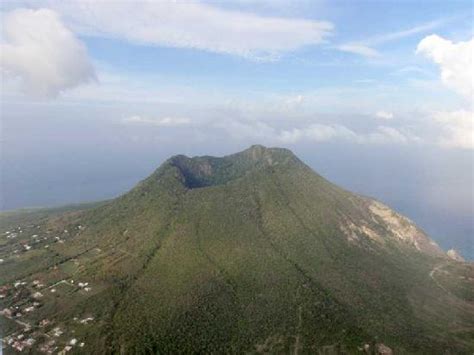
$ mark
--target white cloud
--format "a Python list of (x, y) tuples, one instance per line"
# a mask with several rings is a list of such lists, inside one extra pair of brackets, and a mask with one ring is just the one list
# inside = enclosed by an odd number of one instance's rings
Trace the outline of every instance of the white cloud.
[(304, 46), (321, 43), (332, 32), (333, 26), (330, 22), (277, 17), (266, 17), (239, 11), (226, 10), (210, 5), (192, 1), (181, 2), (166, 0), (159, 1), (149, 0), (141, 1), (139, 5), (134, 1), (126, 0), (110, 2), (106, 1), (71, 0), (66, 2), (52, 1), (47, 3), (62, 13), (68, 20), (76, 31), (88, 35), (124, 39), (134, 43), (152, 45), (199, 49), (257, 59), (274, 59), (283, 53), (295, 50)]
[(282, 128), (263, 121), (255, 120), (245, 120), (233, 119), (222, 122), (218, 122), (212, 126), (222, 129), (235, 139), (244, 140), (248, 139), (255, 140), (264, 141), (271, 144), (293, 144), (301, 142), (317, 142), (340, 141), (358, 144), (397, 144), (418, 143), (422, 140), (415, 135), (408, 132), (403, 132), (393, 127), (381, 126), (376, 127), (374, 130), (366, 132), (358, 132), (341, 124), (313, 123), (303, 126), (292, 128)]
[(304, 96), (302, 95), (298, 95), (294, 96), (291, 96), (286, 99), (286, 103), (289, 105), (297, 105), (301, 104), (304, 100)]
[(437, 123), (439, 123), (442, 129), (443, 133), (439, 141), (440, 145), (443, 146), (453, 148), (474, 149), (474, 115), (472, 111), (464, 110), (457, 110), (459, 111), (445, 112), (438, 112), (434, 114), (434, 118)]
[(411, 66), (406, 66), (399, 69), (391, 73), (391, 75), (408, 75), (412, 76), (418, 74), (420, 74), (426, 76), (430, 76), (430, 72), (425, 69), (418, 67), (419, 66), (409, 65)]
[(379, 119), (385, 120), (389, 120), (393, 119), (394, 115), (392, 112), (384, 111), (385, 110), (380, 110), (375, 113), (375, 117)]
[(366, 57), (370, 58), (379, 57), (380, 53), (376, 50), (366, 45), (357, 43), (347, 43), (349, 44), (344, 44), (337, 47), (340, 51), (342, 51), (360, 55)]
[(187, 125), (191, 122), (188, 118), (174, 117), (152, 118), (148, 118), (136, 115), (122, 119), (122, 123), (127, 124), (134, 124), (154, 126), (165, 127), (173, 127)]
[(54, 11), (47, 9), (32, 10), (28, 9), (18, 9), (3, 15), (1, 54), (1, 66), (3, 74), (8, 78), (19, 82), (23, 91), (36, 97), (54, 97), (64, 90), (71, 88), (94, 79), (95, 73), (83, 44), (64, 26), (59, 17)]
[(286, 143), (295, 143), (299, 141), (306, 140), (316, 142), (323, 142), (333, 140), (339, 140), (346, 141), (358, 144), (397, 144), (416, 143), (422, 140), (416, 136), (408, 133), (403, 133), (399, 130), (395, 128), (386, 126), (378, 126), (375, 130), (364, 133), (355, 131), (343, 125), (337, 124), (313, 124), (301, 129), (295, 129), (287, 131), (281, 131), (277, 138), (280, 141)]
[(422, 141), (420, 138), (414, 135), (408, 133), (404, 133), (397, 129), (392, 127), (384, 126), (379, 126), (375, 131), (359, 137), (359, 143), (385, 144), (389, 143), (394, 144), (405, 144), (410, 142), (414, 143)]
[(445, 86), (467, 99), (468, 109), (461, 109), (454, 111), (440, 111), (433, 114), (433, 118), (441, 130), (441, 135), (438, 142), (441, 146), (453, 148), (470, 149), (474, 149), (474, 113), (473, 108), (474, 82), (473, 58), (474, 46), (474, 37), (468, 41), (455, 43), (436, 35), (431, 35), (424, 38), (418, 45), (416, 52), (422, 54), (431, 59), (440, 66), (441, 76), (441, 80)]
[(322, 142), (336, 139), (340, 139), (354, 141), (357, 139), (357, 134), (351, 130), (344, 126), (335, 124), (336, 125), (318, 124), (312, 124), (303, 128), (296, 128), (289, 130), (284, 130), (279, 133), (277, 137), (278, 140), (285, 143), (295, 143), (302, 140), (307, 140), (315, 142)]
[(356, 41), (342, 44), (336, 47), (340, 51), (348, 52), (370, 58), (380, 57), (381, 53), (372, 47), (392, 41), (415, 35), (416, 34), (425, 32), (435, 28), (447, 21), (446, 19), (442, 20), (434, 21), (415, 26), (411, 28), (403, 30), (380, 34), (360, 41)]
[(447, 87), (471, 100), (474, 92), (474, 77), (473, 64), (474, 38), (468, 41), (455, 43), (449, 40), (443, 38), (437, 35), (431, 35), (426, 37), (418, 44), (416, 52), (424, 55), (432, 60), (439, 65), (441, 72), (441, 80)]
[(412, 27), (408, 29), (402, 30), (386, 33), (372, 37), (363, 42), (368, 44), (373, 45), (383, 44), (392, 41), (412, 36), (421, 33), (429, 31), (441, 25), (447, 21), (453, 19), (443, 19), (445, 20), (440, 20), (428, 22), (423, 24)]

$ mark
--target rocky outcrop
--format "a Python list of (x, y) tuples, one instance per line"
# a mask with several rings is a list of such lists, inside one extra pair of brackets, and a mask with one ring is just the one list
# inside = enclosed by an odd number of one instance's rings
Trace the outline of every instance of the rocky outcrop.
[(393, 355), (393, 353), (392, 349), (382, 343), (379, 343), (375, 345), (375, 354), (380, 355)]
[(438, 256), (443, 256), (445, 255), (442, 249), (409, 219), (397, 213), (383, 204), (377, 201), (371, 201), (368, 207), (376, 221), (384, 225), (391, 235), (400, 241), (411, 245), (418, 250), (425, 253)]
[(452, 259), (458, 261), (463, 262), (466, 260), (454, 249), (449, 249), (446, 254), (448, 255), (448, 257)]

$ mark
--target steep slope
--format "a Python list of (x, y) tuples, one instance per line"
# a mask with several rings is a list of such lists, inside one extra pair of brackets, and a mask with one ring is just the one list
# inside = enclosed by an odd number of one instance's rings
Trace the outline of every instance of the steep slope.
[(176, 156), (167, 161), (149, 177), (124, 196), (95, 207), (44, 215), (3, 218), (2, 227), (10, 232), (0, 241), (0, 282), (4, 306), (3, 329), (10, 347), (23, 345), (26, 350), (64, 348), (86, 353), (297, 352), (358, 352), (366, 343), (374, 350), (374, 343), (383, 343), (399, 353), (471, 353), (474, 349), (474, 276), (472, 264), (452, 260), (412, 222), (378, 202), (340, 189), (312, 171), (288, 150), (254, 146), (240, 153), (221, 158)]

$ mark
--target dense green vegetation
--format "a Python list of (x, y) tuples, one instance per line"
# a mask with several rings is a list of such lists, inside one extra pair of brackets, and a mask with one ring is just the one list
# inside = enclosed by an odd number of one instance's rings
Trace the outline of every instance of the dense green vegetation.
[[(399, 353), (442, 354), (471, 354), (474, 350), (473, 268), (471, 264), (451, 261), (435, 248), (417, 249), (411, 239), (401, 240), (396, 234), (406, 231), (416, 236), (418, 245), (429, 244), (430, 240), (407, 220), (372, 212), (372, 200), (342, 190), (315, 173), (287, 150), (255, 146), (243, 152), (222, 158), (177, 156), (170, 159), (129, 193), (103, 204), (64, 211), (38, 212), (34, 215), (1, 215), (2, 232), (22, 226), (22, 234), (13, 239), (0, 238), (0, 284), (9, 288), (1, 308), (17, 306), (19, 300), (31, 299), (35, 279), (44, 284), (44, 295), (35, 311), (16, 319), (31, 322), (32, 330), (28, 332), (8, 317), (0, 317), (5, 334), (20, 332), (37, 335), (32, 350), (52, 337), (42, 336), (59, 327), (64, 331), (51, 346), (61, 350), (73, 336), (83, 343), (83, 347), (73, 346), (71, 351), (93, 354), (116, 353), (136, 354), (145, 353), (357, 353), (367, 344), (383, 343)], [(32, 245), (32, 250), (15, 252), (23, 240), (31, 240), (33, 233), (50, 238)], [(391, 223), (394, 218), (401, 225), (397, 231)], [(46, 288), (56, 284), (54, 293), (46, 292)], [(77, 283), (88, 282), (89, 292)], [(46, 326), (39, 325), (45, 318), (52, 322)], [(25, 285), (16, 287), (11, 284), (23, 280)], [(83, 325), (80, 319), (94, 318)]]

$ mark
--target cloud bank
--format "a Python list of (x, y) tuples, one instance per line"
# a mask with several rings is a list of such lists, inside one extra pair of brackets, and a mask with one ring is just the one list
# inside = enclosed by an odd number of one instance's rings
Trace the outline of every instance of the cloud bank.
[(0, 44), (2, 73), (8, 78), (18, 81), (23, 91), (37, 97), (54, 97), (64, 90), (71, 88), (94, 79), (95, 75), (93, 67), (88, 57), (85, 46), (75, 37), (71, 31), (64, 26), (59, 17), (54, 11), (47, 9), (32, 10), (28, 9), (18, 9), (4, 15), (2, 29), (2, 43)]
[(273, 125), (268, 122), (257, 120), (252, 120), (232, 119), (212, 125), (213, 127), (222, 129), (235, 139), (242, 140), (262, 140), (271, 144), (296, 144), (302, 142), (308, 142), (319, 143), (335, 141), (367, 145), (403, 144), (412, 143), (421, 143), (422, 139), (411, 133), (392, 127), (380, 125), (371, 130), (365, 131), (355, 130), (342, 124), (318, 123), (312, 123), (300, 126), (296, 128), (284, 128)]
[(435, 112), (434, 117), (435, 121), (440, 125), (444, 133), (439, 142), (441, 146), (453, 148), (474, 149), (474, 115), (472, 111), (464, 110), (457, 110), (459, 111), (443, 112)]

